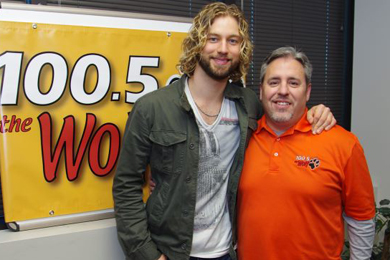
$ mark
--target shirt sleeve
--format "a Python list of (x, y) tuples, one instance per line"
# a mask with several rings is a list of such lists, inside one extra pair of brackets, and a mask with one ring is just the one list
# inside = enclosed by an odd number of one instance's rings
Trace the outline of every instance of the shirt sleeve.
[(344, 212), (343, 217), (347, 224), (347, 226), (350, 248), (350, 260), (365, 260), (370, 259), (372, 252), (373, 243), (375, 235), (375, 224), (374, 219), (366, 220), (356, 220), (347, 216)]
[(117, 230), (119, 241), (126, 256), (126, 259), (133, 260), (143, 259), (148, 260), (154, 260), (159, 258), (161, 254), (151, 237), (149, 232), (146, 213), (142, 197), (143, 196), (142, 187), (144, 183), (144, 174), (150, 159), (150, 151), (151, 143), (149, 138), (150, 130), (150, 121), (144, 116), (148, 114), (143, 107), (142, 103), (136, 102), (130, 114), (127, 122), (121, 151), (113, 184), (113, 192), (115, 215), (117, 226)]
[(353, 147), (349, 158), (344, 169), (344, 180), (342, 190), (342, 195), (344, 210), (345, 214), (357, 220), (371, 220), (375, 215), (375, 206), (372, 183), (366, 160), (364, 155), (364, 151), (356, 137), (356, 141)]

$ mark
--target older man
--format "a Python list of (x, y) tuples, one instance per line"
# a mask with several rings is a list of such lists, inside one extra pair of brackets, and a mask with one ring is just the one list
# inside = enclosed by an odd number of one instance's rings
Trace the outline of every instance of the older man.
[[(235, 259), (234, 242), (236, 194), (238, 182), (242, 167), (247, 139), (256, 126), (260, 111), (260, 104), (254, 92), (249, 89), (236, 86), (229, 82), (244, 78), (251, 59), (252, 47), (248, 33), (248, 25), (239, 9), (235, 6), (222, 3), (213, 3), (206, 6), (195, 18), (188, 36), (183, 43), (183, 55), (180, 61), (180, 66), (185, 75), (178, 81), (166, 87), (144, 96), (136, 102), (131, 112), (127, 123), (113, 188), (118, 235), (127, 259), (142, 260), (170, 259), (175, 260), (202, 259)], [(156, 186), (145, 207), (142, 198), (142, 188), (145, 170), (149, 164)], [(332, 114), (325, 113), (322, 121), (332, 122)]]
[(370, 176), (362, 148), (357, 138), (351, 133), (338, 126), (320, 135), (313, 135), (310, 130), (310, 125), (306, 118), (307, 109), (306, 104), (310, 96), (312, 67), (306, 55), (290, 47), (284, 47), (273, 51), (263, 64), (261, 70), (261, 85), (260, 94), (265, 114), (259, 121), (258, 129), (252, 136), (246, 152), (243, 170), (239, 186), (238, 207), (238, 251), (239, 259), (248, 260), (264, 259), (269, 260), (332, 260), (339, 259), (344, 245), (344, 229), (343, 214), (347, 222), (352, 252), (352, 259), (369, 259), (374, 235), (374, 223), (372, 219), (375, 213), (373, 191)]

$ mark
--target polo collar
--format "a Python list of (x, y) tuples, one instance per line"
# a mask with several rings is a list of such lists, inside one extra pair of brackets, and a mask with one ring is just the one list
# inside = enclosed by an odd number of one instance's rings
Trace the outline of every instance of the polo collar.
[[(297, 123), (282, 134), (281, 137), (284, 136), (291, 135), (296, 131), (303, 132), (307, 132), (311, 131), (311, 125), (307, 120), (307, 115), (308, 109), (306, 108), (304, 113), (301, 118)], [(259, 121), (259, 125), (255, 133), (257, 134), (261, 132), (263, 129), (267, 131), (273, 135), (276, 136), (276, 135), (272, 129), (267, 125), (265, 115), (263, 115), (261, 119)]]

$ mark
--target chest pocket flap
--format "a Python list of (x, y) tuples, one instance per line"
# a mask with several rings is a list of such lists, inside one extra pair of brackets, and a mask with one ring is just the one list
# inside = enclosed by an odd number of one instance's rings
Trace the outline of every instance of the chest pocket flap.
[(178, 132), (172, 131), (152, 131), (149, 137), (152, 142), (162, 146), (169, 146), (174, 145), (178, 143), (184, 142), (187, 138), (186, 134)]
[(184, 157), (185, 153), (185, 142), (187, 139), (187, 135), (184, 133), (172, 131), (152, 131), (149, 136), (149, 137), (153, 144), (151, 154), (150, 162), (152, 169), (157, 170), (163, 173), (167, 174), (178, 173), (182, 170)]

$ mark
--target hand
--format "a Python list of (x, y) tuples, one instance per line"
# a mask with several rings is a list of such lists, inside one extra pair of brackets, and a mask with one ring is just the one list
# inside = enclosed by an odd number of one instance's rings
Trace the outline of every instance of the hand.
[(168, 258), (164, 255), (163, 254), (160, 256), (161, 257), (157, 259), (159, 260), (168, 260)]
[(315, 106), (310, 109), (307, 114), (307, 119), (312, 125), (312, 130), (313, 134), (319, 134), (325, 129), (326, 131), (330, 129), (336, 124), (336, 120), (333, 115), (329, 108), (321, 104), (316, 106)]
[(150, 173), (149, 176), (149, 183), (148, 181), (149, 185), (149, 194), (151, 195), (156, 186), (156, 184), (153, 179)]

